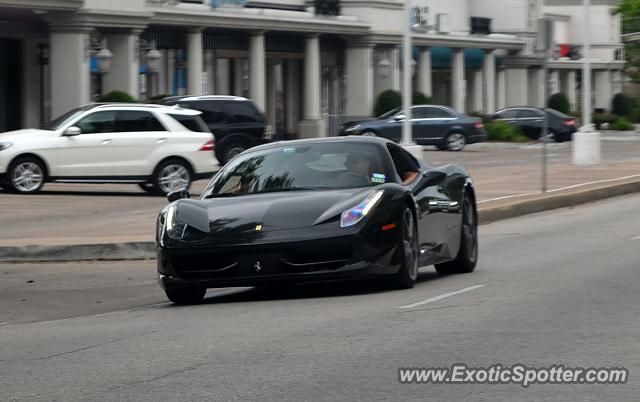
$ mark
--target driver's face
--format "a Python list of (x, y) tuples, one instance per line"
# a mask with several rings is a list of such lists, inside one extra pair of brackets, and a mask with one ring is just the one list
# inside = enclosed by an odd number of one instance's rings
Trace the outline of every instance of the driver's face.
[(368, 177), (369, 175), (371, 165), (370, 161), (366, 160), (360, 160), (353, 165), (353, 170), (359, 174), (364, 175), (362, 176)]

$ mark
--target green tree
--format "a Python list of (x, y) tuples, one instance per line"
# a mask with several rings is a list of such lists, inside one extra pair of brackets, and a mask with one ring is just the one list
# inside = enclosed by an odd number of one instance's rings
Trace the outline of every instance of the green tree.
[[(622, 29), (624, 34), (636, 33), (640, 33), (640, 0), (623, 0), (616, 10), (618, 13), (622, 14)], [(636, 83), (640, 83), (640, 42), (627, 43), (625, 47), (625, 59), (626, 63), (625, 70), (626, 74)]]

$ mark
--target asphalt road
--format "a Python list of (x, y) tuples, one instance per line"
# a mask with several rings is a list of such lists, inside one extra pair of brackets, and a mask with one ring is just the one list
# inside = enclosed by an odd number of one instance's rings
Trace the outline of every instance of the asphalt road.
[[(334, 283), (297, 286), (286, 292), (253, 288), (212, 290), (202, 306), (178, 307), (165, 302), (154, 282), (153, 262), (14, 265), (1, 265), (0, 305), (3, 312), (0, 328), (0, 387), (2, 400), (76, 401), (279, 400), (472, 400), (637, 401), (640, 394), (640, 322), (637, 317), (640, 300), (640, 231), (639, 196), (635, 195), (481, 226), (481, 263), (474, 274), (438, 278), (431, 267), (423, 268), (416, 288), (406, 291), (387, 291), (366, 283)], [(627, 367), (630, 371), (630, 382), (625, 385), (535, 385), (525, 389), (517, 385), (400, 385), (397, 380), (398, 367), (447, 367), (457, 362), (479, 367), (497, 363), (546, 367), (555, 364), (588, 367)], [(439, 296), (476, 286), (480, 287), (439, 300)], [(432, 299), (414, 307), (400, 308)]]

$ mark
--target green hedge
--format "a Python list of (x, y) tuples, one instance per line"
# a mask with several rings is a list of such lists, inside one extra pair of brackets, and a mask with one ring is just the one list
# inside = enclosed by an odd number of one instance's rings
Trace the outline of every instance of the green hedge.
[(493, 121), (485, 124), (485, 129), (487, 133), (487, 141), (508, 142), (527, 142), (530, 140), (525, 136), (524, 136), (520, 130), (516, 127), (501, 121)]
[(615, 115), (610, 113), (596, 113), (592, 115), (592, 123), (594, 124), (595, 128), (599, 130), (602, 126), (604, 124), (609, 124), (609, 125), (615, 122), (618, 118), (619, 117)]
[(612, 113), (624, 117), (631, 118), (634, 110), (636, 106), (635, 100), (621, 93), (619, 93), (613, 96), (612, 103)]
[(402, 105), (402, 97), (400, 92), (395, 90), (385, 90), (378, 95), (375, 103), (374, 110), (374, 115), (379, 116), (389, 111)]
[(565, 114), (569, 114), (570, 110), (570, 103), (568, 98), (565, 94), (561, 93), (556, 93), (551, 96), (548, 101), (548, 107), (558, 111)]
[(608, 127), (610, 128), (608, 129), (622, 131), (627, 131), (634, 130), (635, 128), (634, 124), (628, 119), (624, 117), (620, 117)]
[(430, 97), (421, 92), (417, 91), (413, 93), (412, 101), (413, 105), (422, 105), (433, 104), (433, 99)]
[(98, 102), (111, 103), (133, 103), (137, 102), (135, 98), (123, 91), (112, 91), (105, 94), (98, 98)]

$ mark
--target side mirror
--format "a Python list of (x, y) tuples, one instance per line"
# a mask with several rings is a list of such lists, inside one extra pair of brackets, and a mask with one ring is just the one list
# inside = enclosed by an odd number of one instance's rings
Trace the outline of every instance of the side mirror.
[(182, 190), (175, 191), (167, 194), (167, 198), (170, 203), (181, 199), (186, 199), (190, 198), (190, 194), (189, 194), (188, 190), (184, 189)]
[(414, 193), (417, 194), (429, 187), (433, 187), (442, 184), (447, 178), (447, 174), (444, 172), (435, 170), (431, 170), (424, 173), (422, 177), (414, 189)]
[(397, 115), (392, 119), (395, 121), (401, 121), (405, 119), (405, 116), (403, 115)]
[(63, 136), (76, 136), (81, 134), (81, 130), (79, 127), (75, 126), (70, 126), (63, 132)]

